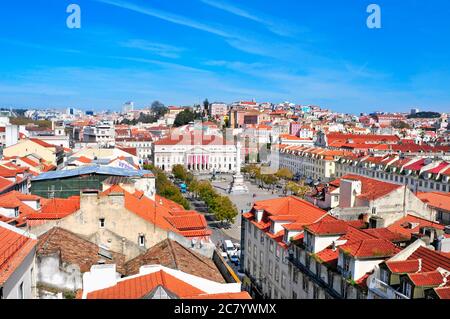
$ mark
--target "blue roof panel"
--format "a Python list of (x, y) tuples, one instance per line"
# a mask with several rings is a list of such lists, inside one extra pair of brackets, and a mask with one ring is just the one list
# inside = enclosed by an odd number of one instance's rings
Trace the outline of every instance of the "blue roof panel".
[(46, 180), (57, 179), (89, 174), (111, 175), (118, 176), (135, 177), (142, 176), (148, 174), (154, 174), (148, 170), (136, 170), (116, 167), (112, 167), (101, 165), (89, 165), (78, 168), (67, 170), (62, 170), (46, 172), (39, 175), (30, 179), (33, 181)]

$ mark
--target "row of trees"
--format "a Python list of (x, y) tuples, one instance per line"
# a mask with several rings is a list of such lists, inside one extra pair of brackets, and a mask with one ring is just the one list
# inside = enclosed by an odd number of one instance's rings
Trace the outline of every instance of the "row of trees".
[(267, 174), (263, 173), (260, 166), (254, 164), (250, 164), (242, 168), (242, 173), (246, 174), (249, 178), (254, 180), (262, 188), (266, 187), (273, 190), (277, 184), (281, 184), (283, 187), (285, 195), (289, 192), (292, 194), (302, 198), (310, 191), (310, 188), (303, 183), (302, 181), (298, 182), (293, 181), (293, 173), (287, 168), (280, 168), (276, 173), (272, 174)]
[(209, 181), (204, 181), (206, 180), (199, 181), (181, 165), (175, 165), (172, 169), (172, 173), (174, 177), (183, 181), (187, 184), (189, 190), (195, 198), (198, 198), (203, 201), (208, 206), (209, 212), (213, 214), (216, 220), (224, 222), (233, 223), (238, 213), (236, 207), (227, 196), (220, 195), (214, 188)]
[(170, 181), (162, 170), (150, 164), (145, 164), (144, 169), (150, 170), (155, 174), (156, 180), (156, 190), (157, 194), (161, 196), (171, 200), (181, 205), (186, 209), (190, 209), (190, 205), (188, 200), (183, 196), (179, 188)]

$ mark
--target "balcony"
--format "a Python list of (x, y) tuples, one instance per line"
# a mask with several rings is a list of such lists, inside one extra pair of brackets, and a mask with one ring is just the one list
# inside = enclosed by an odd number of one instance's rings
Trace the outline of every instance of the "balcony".
[(370, 278), (369, 276), (367, 283), (368, 283), (368, 287), (370, 291), (379, 296), (386, 299), (410, 299), (410, 298), (395, 290), (394, 288), (380, 280), (376, 278), (371, 276)]

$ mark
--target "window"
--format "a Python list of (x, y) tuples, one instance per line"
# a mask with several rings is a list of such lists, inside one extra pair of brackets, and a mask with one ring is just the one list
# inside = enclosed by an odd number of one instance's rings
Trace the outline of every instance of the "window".
[(372, 207), (372, 215), (375, 215), (376, 213), (376, 207)]
[(100, 228), (104, 228), (105, 226), (105, 218), (100, 218), (99, 221), (99, 226)]
[(274, 249), (274, 243), (271, 239), (269, 242), (269, 251), (273, 253)]
[(24, 299), (24, 284), (22, 281), (19, 286), (18, 295), (18, 299)]
[(145, 245), (145, 236), (143, 235), (139, 235), (139, 241), (138, 239), (139, 243), (139, 246), (144, 247)]
[(316, 261), (316, 273), (317, 277), (320, 277), (321, 271), (321, 263), (320, 263)]
[(380, 269), (380, 280), (385, 283), (389, 284), (389, 274), (387, 270), (385, 269)]
[(279, 279), (279, 266), (277, 265), (275, 265), (275, 279), (278, 283)]
[(345, 255), (343, 255), (343, 270), (346, 272), (350, 270), (350, 258)]
[(412, 287), (410, 283), (406, 281), (403, 281), (402, 284), (402, 293), (406, 296), (410, 298), (413, 296), (411, 296), (412, 292)]
[(281, 277), (281, 286), (282, 288), (286, 288), (286, 276), (284, 272), (282, 272)]
[(292, 279), (293, 283), (296, 283), (294, 284), (298, 283), (298, 271), (294, 269), (293, 271), (293, 275)]
[(303, 290), (307, 295), (308, 291), (308, 282), (306, 276), (306, 275), (301, 276), (303, 277), (302, 280), (302, 286)]
[(268, 264), (269, 266), (268, 267), (269, 275), (272, 275), (273, 273), (273, 264), (272, 260), (269, 259), (269, 264)]
[(313, 288), (313, 299), (318, 299), (319, 294), (319, 290), (318, 287), (314, 285)]

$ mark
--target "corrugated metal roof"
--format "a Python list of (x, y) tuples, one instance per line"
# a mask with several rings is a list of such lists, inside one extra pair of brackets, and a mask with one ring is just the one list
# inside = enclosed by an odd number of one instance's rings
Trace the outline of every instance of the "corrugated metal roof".
[(55, 179), (71, 177), (79, 175), (93, 174), (122, 176), (130, 177), (137, 176), (142, 176), (148, 174), (154, 174), (148, 170), (135, 170), (116, 167), (112, 167), (100, 165), (90, 165), (68, 170), (62, 170), (54, 171), (43, 173), (37, 176), (32, 178), (32, 181)]

